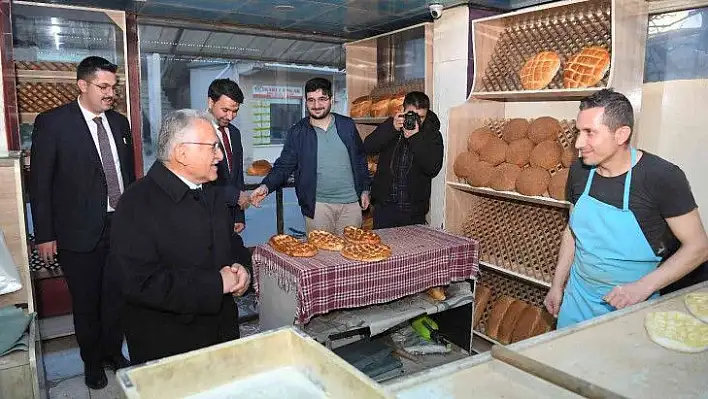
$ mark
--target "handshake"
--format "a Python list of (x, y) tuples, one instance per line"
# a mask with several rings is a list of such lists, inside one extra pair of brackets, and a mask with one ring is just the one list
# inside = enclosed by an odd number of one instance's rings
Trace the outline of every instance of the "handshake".
[(230, 266), (224, 266), (220, 271), (223, 287), (223, 294), (227, 294), (230, 293), (235, 296), (242, 296), (246, 291), (249, 288), (251, 277), (248, 271), (241, 265), (237, 263), (235, 263)]
[(260, 186), (251, 192), (249, 200), (250, 204), (256, 207), (260, 207), (260, 204), (267, 196), (269, 194), (268, 189), (263, 183)]

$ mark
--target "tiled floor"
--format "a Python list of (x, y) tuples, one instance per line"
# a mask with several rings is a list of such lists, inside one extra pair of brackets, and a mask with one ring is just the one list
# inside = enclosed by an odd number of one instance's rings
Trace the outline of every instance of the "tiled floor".
[[(101, 390), (89, 390), (84, 383), (83, 364), (80, 357), (78, 345), (73, 335), (66, 337), (54, 339), (43, 342), (43, 351), (47, 382), (47, 388), (50, 399), (66, 398), (71, 399), (97, 399), (120, 398), (120, 388), (116, 380), (114, 371), (106, 370), (108, 381), (107, 387)], [(257, 319), (240, 325), (242, 338), (260, 332), (260, 326)]]

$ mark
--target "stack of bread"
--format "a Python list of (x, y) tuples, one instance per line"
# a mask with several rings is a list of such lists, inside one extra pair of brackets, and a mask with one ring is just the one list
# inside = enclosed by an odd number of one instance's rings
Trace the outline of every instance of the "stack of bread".
[(363, 96), (353, 100), (350, 111), (350, 116), (353, 118), (357, 118), (366, 117), (370, 116), (372, 101), (369, 96)]
[[(605, 48), (598, 46), (590, 46), (583, 49), (577, 53), (570, 56), (563, 65), (563, 87), (568, 89), (592, 87), (598, 84), (608, 72), (610, 67), (610, 54)], [(553, 51), (542, 51), (529, 58), (518, 72), (522, 87), (526, 90), (540, 90), (546, 88), (555, 78), (561, 67), (561, 56)]]
[[(485, 334), (491, 338), (505, 345), (516, 342), (548, 332), (553, 328), (554, 322), (553, 317), (543, 309), (507, 295), (501, 295), (493, 304), (488, 318), (486, 324)], [(480, 317), (484, 308), (479, 308)], [(489, 293), (487, 300), (492, 296)]]
[(467, 144), (467, 151), (458, 155), (453, 165), (454, 173), (458, 178), (466, 180), (472, 187), (487, 187), (501, 191), (516, 191), (521, 194), (531, 196), (547, 195), (558, 200), (566, 200), (565, 187), (568, 174), (568, 168), (577, 155), (572, 146), (564, 149), (557, 139), (564, 133), (560, 122), (555, 118), (544, 116), (530, 122), (526, 119), (518, 118), (508, 120), (501, 131), (500, 137), (487, 127), (478, 128), (470, 134)]

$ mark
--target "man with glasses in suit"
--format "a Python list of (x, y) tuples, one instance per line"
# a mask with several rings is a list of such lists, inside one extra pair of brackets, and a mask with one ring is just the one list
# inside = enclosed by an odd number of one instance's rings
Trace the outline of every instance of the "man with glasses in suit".
[(77, 100), (42, 113), (35, 119), (31, 150), (30, 197), (36, 244), (40, 257), (48, 264), (57, 254), (72, 297), (73, 314), (75, 331), (85, 369), (85, 383), (89, 388), (100, 389), (106, 386), (107, 380), (103, 364), (115, 369), (127, 366), (128, 362), (121, 354), (122, 335), (118, 316), (122, 300), (105, 268), (109, 253), (110, 230), (113, 214), (124, 190), (135, 180), (133, 151), (130, 127), (127, 118), (113, 110), (117, 83), (117, 66), (100, 57), (90, 56), (81, 61), (77, 68), (77, 83), (80, 93)]

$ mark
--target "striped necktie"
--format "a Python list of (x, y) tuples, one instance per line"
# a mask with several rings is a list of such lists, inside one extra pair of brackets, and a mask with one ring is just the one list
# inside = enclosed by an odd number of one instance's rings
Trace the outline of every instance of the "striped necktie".
[(93, 120), (97, 126), (97, 135), (102, 163), (103, 168), (106, 179), (109, 202), (110, 207), (115, 209), (121, 194), (116, 165), (111, 148), (108, 134), (103, 124), (102, 117), (94, 117)]

